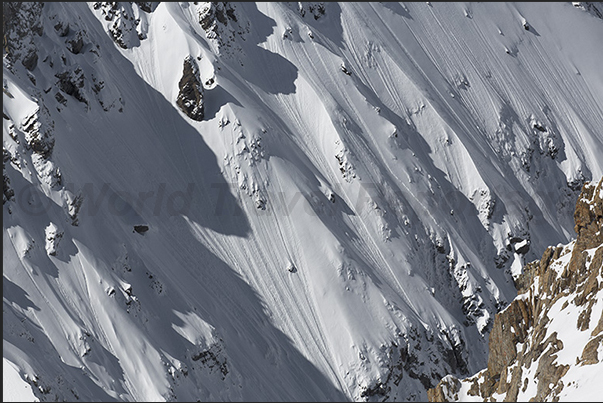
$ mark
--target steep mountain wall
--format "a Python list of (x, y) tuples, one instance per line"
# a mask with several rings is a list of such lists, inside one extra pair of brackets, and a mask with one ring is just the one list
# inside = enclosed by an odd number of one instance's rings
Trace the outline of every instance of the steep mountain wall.
[(495, 316), (518, 294), (514, 286), (525, 263), (540, 257), (549, 244), (568, 243), (574, 236), (572, 214), (583, 183), (603, 176), (603, 80), (601, 76), (603, 23), (589, 8), (565, 3), (334, 3), (122, 2), (3, 3), (3, 299), (4, 357), (41, 400), (423, 400), (446, 373), (463, 378), (488, 365), (488, 338)]

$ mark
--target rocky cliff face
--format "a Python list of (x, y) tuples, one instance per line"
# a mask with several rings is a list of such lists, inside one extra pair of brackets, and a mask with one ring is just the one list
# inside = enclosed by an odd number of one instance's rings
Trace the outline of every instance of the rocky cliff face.
[[(539, 258), (546, 246), (570, 242), (574, 236), (572, 214), (584, 181), (603, 176), (603, 83), (600, 79), (602, 20), (571, 4), (498, 3), (226, 2), (52, 2), (44, 3), (4, 3), (3, 140), (3, 300), (4, 357), (39, 401), (298, 401), (422, 401), (447, 373), (462, 379), (488, 366), (488, 334), (505, 339), (492, 361), (492, 373), (500, 374), (518, 355), (515, 342), (541, 343), (530, 334), (537, 315), (527, 300), (513, 305), (493, 331), (494, 317), (518, 294), (513, 282), (529, 290), (540, 266), (519, 276), (525, 263)], [(584, 363), (601, 354), (595, 341), (587, 348)], [(563, 343), (568, 351), (568, 338), (559, 331), (546, 348)], [(579, 230), (591, 233), (587, 205)], [(592, 297), (586, 297), (570, 326), (572, 330)], [(549, 260), (572, 258), (563, 248)], [(557, 358), (558, 372), (573, 362)], [(591, 305), (590, 318), (599, 318), (598, 304)], [(579, 323), (591, 328), (585, 312)]]
[(38, 60), (37, 50), (34, 41), (34, 35), (41, 36), (43, 33), (43, 27), (40, 20), (43, 4), (39, 2), (21, 3), (14, 2), (10, 3), (3, 3), (3, 31), (4, 35), (3, 44), (3, 55), (7, 56), (7, 61), (13, 63), (19, 59), (29, 72), (36, 67)]
[(541, 259), (528, 264), (515, 282), (520, 294), (505, 310), (496, 315), (489, 339), (489, 356), (487, 368), (471, 377), (461, 380), (449, 375), (434, 388), (427, 391), (430, 401), (461, 401), (475, 398), (492, 401), (557, 401), (561, 399), (590, 400), (584, 393), (598, 390), (594, 383), (603, 376), (603, 363), (601, 353), (603, 343), (603, 178), (598, 184), (587, 183), (583, 186), (574, 216), (577, 239), (566, 246), (560, 245), (546, 249)]
[(140, 45), (140, 42), (148, 37), (146, 32), (148, 27), (147, 20), (145, 13), (152, 13), (159, 4), (156, 2), (95, 2), (93, 8), (102, 15), (109, 33), (114, 42), (122, 49), (128, 49)]

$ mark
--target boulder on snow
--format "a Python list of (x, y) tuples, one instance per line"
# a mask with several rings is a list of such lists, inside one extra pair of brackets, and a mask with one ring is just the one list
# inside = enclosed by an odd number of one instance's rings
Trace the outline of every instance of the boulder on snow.
[(347, 67), (343, 62), (340, 67), (341, 71), (345, 73), (347, 75), (351, 75), (351, 73), (347, 68)]
[(140, 234), (143, 234), (148, 231), (149, 227), (146, 225), (135, 225), (134, 227), (134, 231)]
[(177, 104), (184, 113), (190, 118), (197, 121), (203, 120), (204, 112), (203, 87), (200, 80), (198, 67), (195, 61), (191, 56), (187, 56), (184, 61), (183, 68), (183, 75), (179, 82), (179, 92), (176, 101)]
[(530, 30), (530, 27), (528, 23), (525, 19), (522, 19), (522, 26), (523, 26), (525, 30)]

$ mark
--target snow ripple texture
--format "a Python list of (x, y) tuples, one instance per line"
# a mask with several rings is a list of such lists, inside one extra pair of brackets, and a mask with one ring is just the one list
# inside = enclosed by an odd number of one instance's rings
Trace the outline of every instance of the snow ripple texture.
[[(585, 8), (566, 3), (93, 3), (3, 3), (5, 46), (3, 62), (3, 350), (6, 387), (26, 400), (146, 401), (157, 400), (421, 400), (447, 373), (463, 378), (485, 367), (493, 317), (518, 295), (513, 284), (524, 264), (540, 257), (547, 246), (573, 241), (573, 211), (583, 182), (603, 176), (603, 21)], [(182, 103), (204, 109), (202, 120), (191, 120), (177, 105), (184, 60), (195, 61), (189, 78), (198, 90)]]

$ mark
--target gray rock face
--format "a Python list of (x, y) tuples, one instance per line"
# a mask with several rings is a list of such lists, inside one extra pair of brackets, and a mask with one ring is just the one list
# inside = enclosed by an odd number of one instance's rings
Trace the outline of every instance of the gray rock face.
[(3, 53), (8, 56), (9, 60), (13, 63), (19, 60), (27, 70), (32, 71), (37, 67), (38, 57), (37, 49), (34, 43), (34, 34), (41, 36), (43, 33), (43, 26), (41, 20), (41, 16), (43, 3), (37, 2), (3, 2), (3, 31), (4, 35), (3, 46)]
[(312, 16), (316, 21), (325, 14), (325, 6), (324, 2), (298, 2), (297, 5), (299, 14), (303, 17), (305, 17), (307, 13)]
[(197, 121), (203, 120), (204, 114), (203, 88), (199, 76), (198, 66), (193, 58), (189, 56), (184, 61), (182, 77), (179, 82), (179, 91), (176, 102), (182, 111), (190, 118)]
[(135, 7), (146, 13), (152, 13), (159, 3), (157, 2), (94, 2), (93, 8), (100, 11), (106, 21), (110, 21), (111, 23), (108, 29), (111, 37), (117, 45), (123, 49), (129, 49), (140, 45), (140, 41), (146, 39), (146, 33), (141, 30), (141, 18), (135, 18)]
[(8, 151), (3, 147), (3, 204), (10, 200), (14, 197), (14, 191), (10, 185), (10, 178), (7, 176), (5, 167), (6, 163), (10, 160), (10, 155)]
[(235, 3), (227, 2), (201, 2), (194, 3), (197, 9), (199, 23), (201, 27), (205, 32), (208, 39), (212, 42), (216, 49), (218, 54), (222, 56), (228, 55), (233, 56), (242, 51), (236, 38), (245, 39), (250, 30), (249, 22), (237, 10)]
[(67, 94), (72, 96), (80, 102), (87, 104), (89, 103), (84, 95), (83, 90), (85, 79), (84, 73), (81, 68), (77, 67), (71, 71), (72, 70), (67, 70), (60, 73), (55, 74), (55, 77), (58, 79), (57, 84), (58, 88)]
[(159, 2), (133, 2), (136, 3), (141, 10), (147, 13), (152, 13), (159, 4)]
[(67, 41), (67, 46), (70, 52), (74, 54), (79, 54), (84, 46), (84, 42), (82, 37), (80, 33), (79, 35), (77, 35), (72, 39)]
[(45, 111), (38, 108), (35, 112), (25, 118), (22, 125), (25, 136), (26, 143), (28, 148), (39, 154), (44, 158), (48, 158), (51, 156), (54, 146), (55, 140), (52, 131), (52, 126), (43, 120), (40, 120), (40, 116)]
[(219, 35), (218, 28), (218, 22), (224, 25), (228, 25), (229, 20), (237, 22), (236, 14), (232, 5), (227, 2), (215, 2), (213, 3), (208, 3), (208, 7), (199, 15), (199, 21), (203, 29), (207, 32), (212, 32), (216, 35)]

